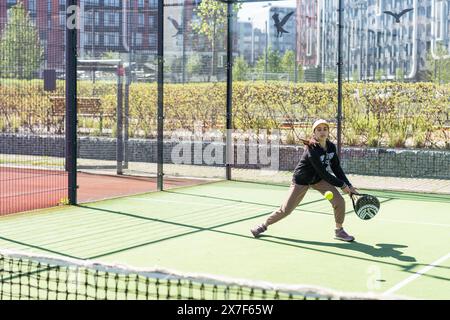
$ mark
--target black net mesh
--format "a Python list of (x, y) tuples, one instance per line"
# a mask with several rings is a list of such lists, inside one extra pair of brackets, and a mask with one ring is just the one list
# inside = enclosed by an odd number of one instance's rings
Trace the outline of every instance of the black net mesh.
[(344, 293), (317, 287), (308, 286), (278, 285), (265, 282), (252, 282), (240, 279), (232, 279), (207, 275), (184, 274), (160, 269), (149, 270), (128, 268), (123, 266), (117, 266), (70, 259), (53, 258), (44, 256), (28, 255), (19, 252), (3, 251), (0, 255), (0, 300), (132, 300), (177, 299), (236, 300), (243, 299), (248, 300), (305, 299), (388, 299), (393, 297), (369, 294)]

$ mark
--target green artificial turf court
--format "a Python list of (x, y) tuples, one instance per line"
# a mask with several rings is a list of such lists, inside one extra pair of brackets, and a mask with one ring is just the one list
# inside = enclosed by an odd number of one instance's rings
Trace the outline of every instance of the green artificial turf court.
[(0, 249), (11, 249), (56, 256), (123, 264), (140, 268), (161, 267), (183, 272), (207, 274), (290, 285), (313, 285), (340, 291), (385, 294), (424, 299), (450, 299), (450, 196), (363, 190), (379, 197), (381, 204), (380, 213), (371, 220), (361, 220), (354, 213), (349, 196), (345, 196), (347, 203), (347, 213), (344, 228), (357, 239), (354, 243), (347, 243), (334, 239), (334, 221), (331, 204), (312, 188), (294, 212), (285, 219), (274, 225), (258, 239), (253, 238), (249, 229), (262, 221), (282, 203), (287, 194), (288, 186), (230, 181), (224, 181), (197, 186), (120, 198), (75, 206), (68, 206), (0, 217)]

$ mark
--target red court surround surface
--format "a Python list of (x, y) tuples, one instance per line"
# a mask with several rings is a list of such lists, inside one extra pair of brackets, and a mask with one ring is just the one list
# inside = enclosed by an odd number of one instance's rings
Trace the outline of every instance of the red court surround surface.
[[(67, 199), (67, 189), (68, 179), (67, 172), (63, 171), (40, 170), (19, 168), (3, 168), (0, 171), (0, 215), (51, 207), (56, 206)], [(77, 196), (78, 203), (88, 202), (105, 199), (136, 194), (155, 191), (157, 190), (157, 177), (151, 177), (121, 176), (113, 175), (105, 175), (82, 173), (78, 172), (77, 182), (79, 187)], [(194, 179), (172, 178), (164, 178), (164, 189), (169, 189), (174, 187), (192, 185), (204, 183), (204, 180)]]

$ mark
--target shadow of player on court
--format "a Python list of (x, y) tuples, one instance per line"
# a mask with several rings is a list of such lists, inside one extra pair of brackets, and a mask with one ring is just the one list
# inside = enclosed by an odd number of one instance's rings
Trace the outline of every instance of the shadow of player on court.
[(380, 243), (373, 246), (355, 241), (351, 242), (328, 242), (310, 241), (295, 239), (265, 235), (261, 235), (260, 238), (269, 240), (270, 238), (285, 241), (293, 242), (293, 243), (310, 245), (315, 246), (328, 247), (332, 247), (341, 249), (354, 251), (361, 252), (374, 257), (385, 258), (394, 258), (400, 261), (409, 262), (416, 262), (415, 257), (403, 255), (403, 252), (397, 249), (407, 248), (409, 246), (397, 244)]

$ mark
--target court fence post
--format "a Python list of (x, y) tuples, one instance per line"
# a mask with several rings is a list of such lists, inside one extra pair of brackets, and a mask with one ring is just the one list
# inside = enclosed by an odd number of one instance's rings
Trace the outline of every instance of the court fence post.
[(343, 27), (343, 14), (342, 16), (343, 8), (343, 0), (339, 0), (338, 17), (338, 60), (337, 64), (338, 68), (338, 97), (337, 120), (337, 148), (338, 156), (341, 157), (342, 137), (342, 63), (342, 53), (343, 45), (342, 47)]
[(77, 3), (77, 0), (66, 0), (66, 45), (65, 58), (66, 62), (65, 67), (66, 78), (65, 85), (66, 117), (66, 128), (65, 132), (66, 148), (65, 152), (66, 170), (68, 173), (68, 199), (70, 205), (77, 205), (77, 30), (76, 26), (67, 23), (73, 19), (73, 12), (68, 8), (74, 8)]
[(232, 49), (232, 25), (233, 5), (231, 2), (227, 2), (227, 85), (226, 108), (226, 170), (226, 180), (231, 180), (232, 177), (231, 172), (231, 163), (234, 161), (231, 158), (232, 153), (231, 148), (233, 148), (232, 134), (232, 68), (233, 64)]
[(117, 68), (117, 111), (116, 109), (117, 117), (117, 122), (116, 145), (116, 149), (117, 171), (118, 176), (123, 174), (123, 115), (123, 82), (124, 70), (122, 62), (120, 61)]
[(158, 93), (157, 102), (157, 191), (163, 191), (163, 154), (164, 150), (163, 141), (164, 109), (163, 103), (164, 78), (164, 8), (164, 1), (158, 1), (158, 27), (157, 50), (157, 95)]

